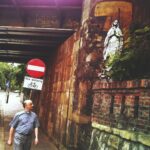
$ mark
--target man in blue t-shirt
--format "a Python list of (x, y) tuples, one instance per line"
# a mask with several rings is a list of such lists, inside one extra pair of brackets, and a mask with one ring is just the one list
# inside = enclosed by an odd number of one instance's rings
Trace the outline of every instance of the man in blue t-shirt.
[[(8, 145), (12, 145), (13, 137), (13, 133), (14, 135), (14, 150), (30, 150), (32, 142), (32, 136), (33, 130), (35, 133), (35, 137), (34, 144), (37, 145), (38, 143), (38, 135), (39, 121), (37, 116), (33, 111), (32, 113), (33, 104), (31, 100), (25, 100), (23, 103), (24, 107), (24, 111), (23, 111), (16, 113), (16, 114), (13, 119), (10, 123), (10, 128), (8, 141)], [(15, 131), (15, 135), (14, 133)]]

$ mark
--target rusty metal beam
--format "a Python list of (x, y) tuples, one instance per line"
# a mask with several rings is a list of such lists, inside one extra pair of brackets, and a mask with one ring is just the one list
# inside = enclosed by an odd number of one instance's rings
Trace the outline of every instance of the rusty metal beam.
[(46, 53), (51, 52), (56, 50), (56, 47), (52, 46), (47, 47), (45, 46), (46, 47), (33, 46), (29, 45), (31, 46), (25, 45), (19, 45), (21, 46), (16, 45), (12, 45), (2, 44), (4, 45), (0, 45), (0, 50), (10, 50), (15, 51), (13, 50), (20, 51), (31, 51), (35, 52), (33, 51), (41, 53), (46, 52)]
[(10, 53), (5, 54), (7, 53), (0, 53), (0, 57), (7, 57), (5, 56), (10, 57), (26, 57), (24, 58), (29, 57), (33, 57), (31, 58), (36, 57), (46, 57), (46, 55), (34, 54), (19, 54), (21, 55), (16, 54), (12, 53), (14, 54)]
[(65, 36), (65, 34), (61, 34), (51, 33), (52, 34), (44, 33), (46, 34), (42, 33), (37, 33), (27, 32), (23, 32), (9, 31), (5, 31), (7, 32), (3, 31), (1, 32), (0, 30), (0, 35), (14, 35), (18, 36), (16, 35), (20, 36), (18, 35), (23, 36), (38, 36), (39, 38), (42, 37), (52, 37), (59, 38), (57, 37), (63, 38), (64, 37), (65, 38), (67, 34), (67, 32)]
[[(8, 55), (4, 55), (6, 56), (0, 56), (0, 61), (9, 62), (23, 63), (25, 63), (29, 61), (31, 59), (36, 57), (30, 56), (31, 57), (20, 56), (11, 56), (10, 58), (10, 55), (8, 60)], [(45, 61), (46, 61), (49, 59), (45, 57), (37, 57)]]
[(47, 56), (48, 52), (49, 51), (41, 51), (43, 52), (35, 51), (24, 51), (10, 50), (0, 50), (0, 55), (5, 55), (6, 53), (10, 55), (33, 55), (31, 56), (36, 55), (43, 56)]
[(23, 45), (21, 44), (26, 45), (37, 45), (46, 46), (50, 46), (52, 43), (52, 45), (56, 45), (59, 43), (56, 41), (48, 41), (36, 40), (32, 40), (28, 39), (30, 40), (26, 39), (10, 39), (6, 38), (8, 39), (3, 39), (1, 38), (0, 40), (0, 44), (6, 44), (4, 43), (10, 44), (8, 43), (13, 44), (18, 44)]
[(4, 55), (0, 55), (0, 57), (7, 57), (11, 58), (9, 57), (18, 58), (30, 58), (37, 57), (44, 58), (46, 56), (42, 56), (32, 55), (17, 55), (13, 54), (15, 55), (9, 54), (2, 54)]
[(74, 33), (75, 31), (73, 29), (69, 29), (53, 28), (44, 28), (28, 27), (9, 27), (1, 26), (0, 29), (0, 34), (16, 34), (21, 35), (23, 34), (28, 35), (26, 34), (31, 35), (35, 36), (34, 35), (40, 36), (44, 35), (42, 36), (62, 36), (62, 37), (64, 36), (65, 37)]
[(20, 49), (13, 49), (10, 48), (6, 49), (0, 49), (0, 54), (2, 52), (3, 53), (7, 51), (9, 52), (22, 53), (47, 53), (50, 51), (45, 49), (38, 50), (34, 50), (32, 51), (29, 49), (24, 50), (20, 51)]
[(6, 59), (7, 61), (10, 60), (22, 61), (23, 62), (32, 58), (37, 57), (41, 58), (41, 57), (47, 60), (50, 56), (55, 54), (59, 45), (70, 36), (74, 33), (74, 30), (59, 29), (55, 29), (47, 28), (48, 29), (43, 28), (23, 27), (0, 27), (0, 60), (2, 60)]
[(7, 26), (0, 26), (1, 31), (2, 30), (4, 29), (7, 30), (5, 29), (10, 30), (25, 31), (29, 31), (36, 32), (34, 31), (39, 32), (43, 32), (41, 33), (45, 32), (49, 32), (47, 31), (52, 32), (62, 32), (66, 31), (64, 32), (69, 31), (73, 31), (73, 29), (69, 29), (55, 28), (46, 28), (32, 27), (21, 27)]
[[(37, 43), (39, 42), (27, 42), (21, 41), (17, 41), (13, 40), (15, 41), (11, 40), (13, 41), (7, 40), (0, 40), (0, 45), (3, 44), (16, 45), (22, 45), (35, 46), (40, 46), (41, 47), (46, 46), (44, 47), (49, 46), (51, 46), (49, 45), (54, 43), (52, 43), (46, 44), (41, 42)], [(57, 46), (57, 44), (54, 45)]]
[(55, 47), (61, 44), (61, 42), (72, 34), (73, 34), (74, 31), (69, 29), (55, 29), (47, 28), (49, 29), (34, 28), (14, 27), (0, 27), (0, 34), (1, 38), (0, 40), (0, 44), (6, 44), (23, 45), (27, 45), (32, 46), (30, 45), (38, 46), (51, 47)]

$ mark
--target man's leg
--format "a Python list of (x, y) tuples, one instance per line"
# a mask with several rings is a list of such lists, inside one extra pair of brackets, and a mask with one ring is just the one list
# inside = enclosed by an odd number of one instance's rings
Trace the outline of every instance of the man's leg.
[(14, 143), (14, 150), (23, 150), (23, 144)]
[(22, 134), (15, 133), (14, 138), (14, 150), (23, 150), (23, 147), (25, 139), (24, 136), (20, 135)]
[(32, 141), (32, 135), (27, 137), (25, 142), (23, 146), (23, 150), (30, 150), (31, 149)]

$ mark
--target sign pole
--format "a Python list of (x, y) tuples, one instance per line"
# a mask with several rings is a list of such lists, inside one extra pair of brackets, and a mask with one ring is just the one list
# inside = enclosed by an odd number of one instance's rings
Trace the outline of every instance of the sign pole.
[(7, 92), (6, 103), (8, 103), (9, 97), (9, 89), (7, 89)]

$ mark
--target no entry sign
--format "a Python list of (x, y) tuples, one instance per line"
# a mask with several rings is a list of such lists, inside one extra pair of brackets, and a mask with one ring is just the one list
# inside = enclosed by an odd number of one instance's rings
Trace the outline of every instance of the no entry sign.
[(27, 63), (26, 70), (29, 76), (30, 74), (30, 76), (35, 78), (39, 78), (43, 76), (44, 76), (46, 67), (45, 68), (45, 64), (42, 60), (38, 59), (32, 59)]

